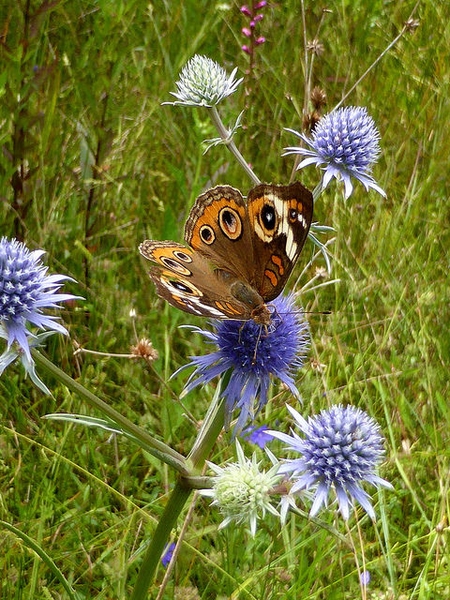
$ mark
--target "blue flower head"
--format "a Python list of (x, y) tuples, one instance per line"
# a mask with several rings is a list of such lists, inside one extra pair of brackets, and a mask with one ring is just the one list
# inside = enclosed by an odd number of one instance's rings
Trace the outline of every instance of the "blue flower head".
[[(57, 321), (58, 316), (42, 314), (44, 308), (60, 308), (59, 302), (77, 298), (71, 294), (58, 293), (63, 281), (71, 278), (61, 275), (47, 275), (47, 269), (39, 258), (45, 253), (40, 250), (31, 251), (22, 242), (4, 237), (0, 238), (0, 337), (6, 340), (7, 348), (0, 358), (0, 375), (7, 366), (21, 354), (22, 363), (33, 381), (44, 391), (49, 392), (37, 377), (34, 370), (34, 363), (29, 348), (38, 345), (45, 339), (46, 334), (34, 335), (27, 326), (34, 326), (42, 330), (67, 334), (66, 328)], [(16, 343), (19, 351), (15, 351), (11, 346)]]
[(349, 519), (351, 499), (357, 500), (371, 518), (375, 520), (375, 513), (368, 494), (362, 489), (362, 483), (367, 482), (374, 485), (392, 488), (391, 484), (376, 475), (375, 470), (384, 455), (383, 440), (379, 427), (371, 417), (361, 410), (352, 406), (337, 405), (305, 420), (294, 408), (287, 406), (297, 425), (304, 435), (303, 439), (294, 432), (290, 435), (270, 430), (270, 434), (286, 443), (289, 449), (299, 453), (301, 457), (285, 461), (278, 472), (290, 475), (293, 484), (291, 494), (317, 486), (310, 514), (314, 516), (327, 501), (330, 490), (334, 488), (337, 498), (339, 509), (344, 519)]
[(380, 148), (379, 144), (380, 134), (373, 120), (368, 114), (365, 107), (344, 107), (336, 110), (321, 118), (310, 137), (289, 129), (312, 149), (300, 147), (287, 147), (285, 154), (299, 154), (307, 156), (296, 168), (300, 169), (311, 164), (322, 166), (324, 171), (322, 183), (322, 189), (326, 188), (333, 177), (343, 181), (345, 189), (345, 199), (349, 197), (353, 190), (352, 178), (359, 180), (364, 186), (366, 190), (372, 188), (382, 195), (386, 195), (370, 174), (371, 168), (378, 158), (380, 153)]
[(214, 321), (216, 332), (193, 328), (218, 347), (216, 351), (204, 356), (192, 357), (191, 362), (181, 369), (191, 366), (196, 367), (185, 388), (185, 394), (200, 385), (207, 384), (215, 377), (229, 371), (229, 380), (221, 395), (226, 399), (225, 412), (225, 423), (228, 428), (234, 411), (239, 411), (235, 432), (239, 434), (249, 419), (253, 419), (256, 413), (267, 403), (269, 386), (271, 377), (276, 377), (284, 383), (295, 396), (299, 396), (292, 376), (295, 370), (302, 366), (304, 357), (309, 347), (309, 328), (302, 312), (295, 307), (293, 295), (285, 297), (279, 297), (271, 303), (273, 309), (272, 322), (267, 329), (251, 320), (245, 322), (233, 320)]

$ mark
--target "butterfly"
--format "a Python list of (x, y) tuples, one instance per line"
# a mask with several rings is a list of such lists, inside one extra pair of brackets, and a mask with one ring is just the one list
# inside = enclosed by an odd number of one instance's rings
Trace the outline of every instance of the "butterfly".
[(149, 276), (155, 285), (158, 295), (177, 308), (192, 314), (221, 319), (252, 320), (259, 324), (268, 326), (271, 322), (271, 313), (267, 304), (282, 292), (298, 258), (308, 234), (313, 214), (313, 197), (311, 192), (298, 181), (288, 185), (260, 184), (249, 191), (246, 202), (239, 190), (227, 185), (220, 185), (206, 191), (197, 198), (185, 225), (185, 240), (189, 247), (176, 242), (146, 240), (139, 245), (140, 254), (153, 263), (149, 271)]

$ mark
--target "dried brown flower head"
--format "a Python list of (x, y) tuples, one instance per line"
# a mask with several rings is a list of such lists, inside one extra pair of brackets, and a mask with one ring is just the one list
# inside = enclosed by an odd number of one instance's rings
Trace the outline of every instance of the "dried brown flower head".
[(146, 362), (150, 363), (157, 359), (159, 355), (157, 351), (153, 346), (151, 341), (145, 338), (141, 338), (136, 345), (131, 347), (131, 353), (134, 358), (143, 358)]
[(326, 92), (322, 88), (315, 86), (311, 92), (310, 98), (312, 105), (315, 110), (319, 111), (326, 106), (327, 102)]
[(406, 31), (411, 33), (415, 31), (420, 25), (420, 23), (419, 19), (414, 19), (412, 18), (407, 20), (404, 24)]
[(307, 44), (307, 50), (312, 53), (318, 56), (320, 56), (324, 53), (325, 49), (323, 44), (317, 39), (313, 39), (312, 41), (308, 41)]
[(308, 132), (308, 133), (312, 132), (315, 128), (321, 117), (319, 113), (318, 112), (314, 110), (314, 111), (305, 114), (303, 118), (303, 130)]

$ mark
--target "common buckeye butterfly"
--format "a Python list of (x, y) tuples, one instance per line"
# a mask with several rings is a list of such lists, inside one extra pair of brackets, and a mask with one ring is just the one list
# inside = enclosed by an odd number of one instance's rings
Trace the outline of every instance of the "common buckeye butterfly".
[(156, 286), (157, 294), (177, 308), (193, 314), (221, 319), (252, 320), (267, 327), (271, 322), (271, 313), (266, 303), (274, 299), (282, 292), (306, 240), (313, 216), (313, 194), (298, 181), (288, 185), (259, 184), (250, 191), (246, 202), (239, 190), (227, 185), (217, 186), (200, 195), (191, 210), (185, 226), (185, 240), (189, 247), (172, 241), (144, 241), (139, 247), (140, 254), (153, 263), (148, 274)]

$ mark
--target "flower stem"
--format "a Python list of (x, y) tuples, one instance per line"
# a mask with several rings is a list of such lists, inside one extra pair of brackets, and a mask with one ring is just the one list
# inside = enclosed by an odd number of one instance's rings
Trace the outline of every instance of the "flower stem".
[(202, 429), (188, 458), (192, 463), (194, 470), (198, 470), (203, 467), (203, 464), (209, 454), (223, 427), (224, 423), (224, 414), (225, 400), (222, 399), (217, 407), (217, 409), (211, 420), (208, 424), (206, 429)]
[(115, 424), (117, 424), (127, 435), (133, 439), (143, 448), (148, 452), (172, 467), (182, 475), (189, 475), (189, 471), (186, 464), (186, 459), (180, 454), (162, 442), (154, 438), (144, 430), (133, 423), (68, 375), (41, 354), (33, 348), (32, 353), (36, 363), (45, 369), (68, 388), (73, 392), (80, 396), (88, 405), (98, 410)]
[(209, 108), (211, 118), (215, 126), (219, 133), (220, 137), (233, 155), (244, 169), (255, 185), (262, 183), (245, 160), (231, 137), (229, 132), (223, 123), (215, 105)]
[[(131, 600), (146, 600), (149, 587), (172, 530), (176, 524), (179, 516), (194, 487), (202, 487), (195, 484), (196, 479), (201, 481), (205, 478), (193, 477), (180, 477), (174, 488), (142, 562)], [(199, 472), (203, 470), (205, 460), (223, 428), (225, 400), (216, 401), (220, 396), (220, 391), (226, 386), (229, 379), (229, 373), (222, 380), (215, 397), (212, 402), (193, 448), (188, 458), (193, 466), (193, 470)]]
[(134, 590), (130, 600), (147, 600), (148, 596), (148, 590), (153, 580), (154, 574), (158, 565), (171, 531), (176, 524), (179, 516), (192, 491), (184, 485), (183, 481), (179, 479), (174, 488), (164, 511), (160, 519), (149, 546), (148, 547), (141, 565)]
[(388, 45), (359, 78), (347, 92), (337, 105), (335, 106), (333, 110), (337, 110), (341, 106), (344, 104), (347, 99), (365, 78), (374, 68), (381, 59), (390, 51), (392, 47), (396, 45), (401, 38), (408, 30), (408, 22), (411, 20), (419, 5), (419, 2), (417, 2), (401, 30), (398, 34)]
[[(38, 351), (33, 349), (33, 357), (38, 365), (45, 369), (70, 390), (78, 395), (90, 406), (98, 410), (110, 420), (116, 424), (142, 447), (177, 470), (180, 475), (158, 524), (142, 561), (131, 600), (146, 600), (148, 596), (148, 590), (171, 532), (177, 521), (191, 493), (193, 488), (202, 487), (203, 477), (194, 476), (203, 470), (204, 463), (222, 429), (224, 422), (224, 400), (216, 400), (221, 396), (219, 390), (206, 416), (204, 424), (189, 456), (189, 462), (192, 467), (192, 471), (188, 469), (187, 459), (163, 443), (153, 438), (143, 430), (135, 425), (61, 370)], [(222, 378), (222, 386), (227, 385), (227, 377)], [(204, 486), (208, 485), (205, 480)]]

